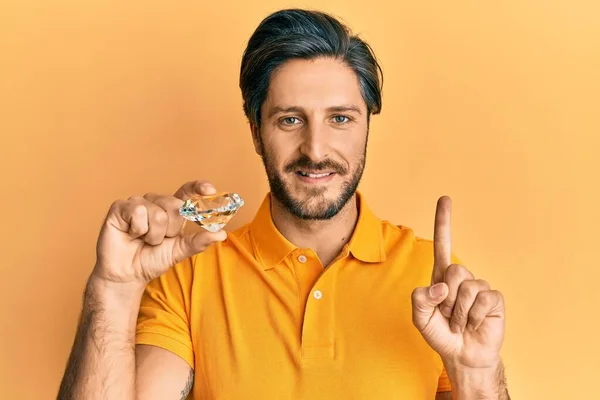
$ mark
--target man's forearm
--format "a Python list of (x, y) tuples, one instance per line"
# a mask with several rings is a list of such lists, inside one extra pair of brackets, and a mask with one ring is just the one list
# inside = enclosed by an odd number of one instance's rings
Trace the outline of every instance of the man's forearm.
[(452, 387), (452, 396), (453, 400), (510, 400), (505, 379), (503, 364), (500, 361), (496, 367), (488, 369), (480, 369), (458, 368), (450, 366), (446, 367), (447, 371)]
[(143, 287), (128, 287), (123, 284), (119, 286), (112, 286), (92, 277), (86, 287), (83, 307), (73, 347), (59, 391), (58, 400), (115, 398), (127, 400), (135, 400), (135, 327)]

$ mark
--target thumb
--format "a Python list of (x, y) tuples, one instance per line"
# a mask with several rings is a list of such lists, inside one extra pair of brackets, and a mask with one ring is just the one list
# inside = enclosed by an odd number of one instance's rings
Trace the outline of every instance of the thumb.
[(412, 293), (412, 309), (413, 323), (418, 330), (421, 331), (426, 328), (434, 314), (437, 306), (445, 300), (449, 292), (448, 286), (444, 282), (427, 287), (420, 287), (415, 289)]
[(178, 236), (173, 248), (173, 257), (176, 263), (178, 263), (198, 253), (202, 252), (212, 244), (223, 241), (227, 238), (227, 232), (223, 230), (215, 232), (210, 232), (203, 229), (202, 231)]

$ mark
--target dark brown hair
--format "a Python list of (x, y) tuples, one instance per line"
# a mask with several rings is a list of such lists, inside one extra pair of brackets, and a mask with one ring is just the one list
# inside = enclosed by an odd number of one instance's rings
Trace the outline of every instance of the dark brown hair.
[(357, 74), (363, 98), (367, 106), (368, 115), (380, 113), (382, 105), (382, 90), (383, 76), (381, 68), (370, 46), (352, 33), (346, 26), (332, 16), (321, 12), (296, 9), (288, 9), (273, 13), (263, 20), (250, 38), (242, 59), (239, 84), (244, 102), (244, 111), (249, 121), (259, 127), (261, 108), (266, 98), (271, 76), (276, 69), (290, 59), (314, 59), (320, 57), (331, 57), (342, 60)]

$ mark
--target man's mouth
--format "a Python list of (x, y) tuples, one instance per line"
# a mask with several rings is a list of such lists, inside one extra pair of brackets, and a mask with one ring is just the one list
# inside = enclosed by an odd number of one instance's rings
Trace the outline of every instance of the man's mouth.
[(318, 173), (300, 170), (296, 173), (302, 176), (311, 178), (316, 179), (323, 178), (331, 175), (335, 173), (333, 172), (322, 172)]

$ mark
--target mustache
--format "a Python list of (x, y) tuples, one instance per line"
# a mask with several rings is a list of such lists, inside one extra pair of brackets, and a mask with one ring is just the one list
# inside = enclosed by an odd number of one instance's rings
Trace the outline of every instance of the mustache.
[(318, 172), (327, 170), (328, 171), (333, 171), (341, 175), (347, 173), (347, 169), (342, 165), (332, 160), (328, 159), (315, 163), (307, 157), (304, 156), (288, 164), (284, 169), (285, 172), (290, 173), (295, 172), (300, 169), (307, 169)]

